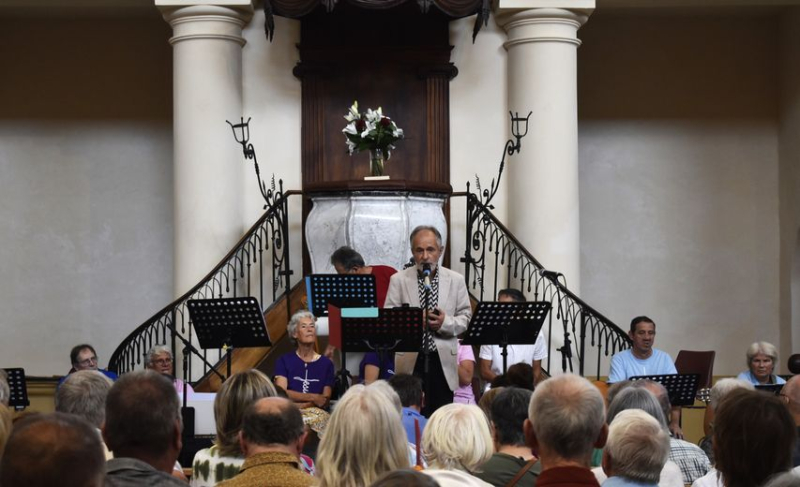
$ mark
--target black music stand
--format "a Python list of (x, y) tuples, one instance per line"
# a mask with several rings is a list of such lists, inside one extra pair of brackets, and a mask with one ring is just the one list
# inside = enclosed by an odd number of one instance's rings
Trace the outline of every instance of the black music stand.
[(9, 406), (18, 411), (22, 410), (30, 405), (27, 392), (25, 373), (23, 368), (7, 368), (9, 369), (4, 369), (7, 375), (7, 381), (10, 389)]
[[(379, 363), (383, 364), (385, 355), (391, 352), (408, 352), (419, 351), (422, 345), (423, 325), (423, 316), (422, 309), (418, 308), (404, 307), (376, 309), (377, 313), (362, 312), (358, 313), (351, 313), (349, 309), (329, 304), (328, 307), (330, 343), (342, 351), (343, 358), (346, 352), (377, 352), (379, 357)], [(373, 316), (351, 316), (355, 314), (363, 315), (370, 314)]]
[(187, 302), (190, 318), (194, 325), (198, 341), (202, 349), (221, 348), (227, 349), (227, 377), (231, 377), (232, 355), (234, 347), (264, 347), (272, 345), (262, 310), (257, 300), (252, 297), (241, 297), (237, 298), (228, 298), (193, 300)]
[(340, 308), (373, 307), (378, 307), (375, 279), (374, 275), (346, 274), (313, 274), (305, 278), (309, 310), (317, 317), (328, 316), (328, 302), (334, 304)]
[[(661, 375), (639, 376), (630, 377), (629, 380), (633, 381), (647, 379), (660, 383), (667, 389), (671, 406), (690, 406), (694, 404), (699, 385), (700, 374), (693, 373), (691, 374), (669, 374)], [(671, 418), (666, 418), (668, 422)]]
[(462, 344), (471, 345), (498, 345), (502, 348), (503, 366), (503, 375), (507, 370), (507, 345), (520, 344), (531, 345), (535, 343), (547, 315), (551, 308), (551, 303), (542, 301), (532, 302), (483, 302), (479, 303), (470, 321)]

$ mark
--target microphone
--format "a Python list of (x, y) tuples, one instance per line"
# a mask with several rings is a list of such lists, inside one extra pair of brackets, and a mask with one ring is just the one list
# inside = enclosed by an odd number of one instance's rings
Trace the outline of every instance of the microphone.
[(423, 266), (422, 272), (423, 276), (423, 284), (426, 289), (430, 289), (431, 287), (430, 277), (431, 273), (431, 265), (427, 263), (426, 262)]

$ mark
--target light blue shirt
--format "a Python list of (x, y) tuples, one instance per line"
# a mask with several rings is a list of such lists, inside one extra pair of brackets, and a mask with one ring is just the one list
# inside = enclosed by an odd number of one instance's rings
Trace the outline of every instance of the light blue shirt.
[(615, 476), (609, 478), (602, 483), (602, 487), (657, 487), (657, 483), (640, 482), (628, 479), (621, 477)]
[(678, 374), (671, 356), (670, 355), (657, 349), (652, 349), (653, 353), (648, 359), (641, 359), (637, 358), (633, 355), (632, 350), (629, 349), (615, 354), (612, 358), (608, 382), (613, 383), (621, 381), (636, 376), (647, 376), (673, 374)]
[[(745, 381), (750, 383), (754, 385), (762, 385), (751, 371), (749, 370), (738, 374), (737, 379)], [(784, 379), (778, 376), (773, 374), (774, 382), (775, 385), (781, 385), (787, 383)]]

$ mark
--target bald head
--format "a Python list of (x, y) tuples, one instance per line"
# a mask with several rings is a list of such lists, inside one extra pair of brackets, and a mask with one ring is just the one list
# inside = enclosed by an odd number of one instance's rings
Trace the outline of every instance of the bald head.
[(793, 417), (796, 425), (800, 426), (800, 375), (796, 375), (787, 381), (782, 390), (782, 394), (787, 402), (788, 408)]
[(242, 449), (247, 456), (269, 450), (280, 450), (302, 448), (302, 444), (305, 434), (305, 428), (300, 411), (292, 401), (281, 397), (270, 397), (260, 399), (251, 405), (244, 414), (240, 438), (241, 436)]

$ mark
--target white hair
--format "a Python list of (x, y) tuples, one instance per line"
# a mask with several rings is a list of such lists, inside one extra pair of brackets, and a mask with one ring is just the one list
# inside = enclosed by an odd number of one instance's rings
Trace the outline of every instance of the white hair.
[(425, 459), (432, 468), (472, 472), (491, 458), (493, 451), (493, 441), (486, 416), (478, 406), (453, 403), (441, 407), (432, 414), (423, 432), (422, 443)]
[(174, 360), (173, 354), (170, 348), (165, 344), (157, 344), (149, 349), (146, 355), (146, 365), (150, 366), (154, 365), (155, 361), (159, 355), (165, 353), (169, 355), (170, 360)]
[(770, 343), (762, 341), (752, 343), (748, 348), (746, 352), (746, 356), (748, 368), (749, 368), (754, 357), (759, 354), (763, 354), (771, 359), (773, 363), (773, 368), (776, 364), (778, 359), (778, 353), (776, 347)]
[(299, 310), (292, 315), (288, 323), (287, 328), (287, 333), (292, 343), (295, 344), (297, 343), (295, 337), (296, 331), (300, 320), (304, 318), (308, 318), (312, 320), (316, 329), (316, 318), (310, 311), (306, 310)]
[(710, 404), (712, 409), (716, 409), (723, 398), (729, 394), (732, 390), (741, 389), (754, 390), (754, 385), (749, 382), (734, 378), (724, 378), (716, 382), (711, 389), (709, 394)]
[(564, 459), (573, 460), (588, 460), (605, 424), (605, 405), (604, 400), (598, 389), (583, 377), (571, 374), (564, 374), (547, 380), (538, 385), (532, 397), (528, 413), (535, 434), (539, 443), (545, 445), (557, 455)]
[(644, 483), (657, 483), (669, 453), (670, 443), (669, 436), (660, 423), (648, 413), (638, 409), (631, 409), (619, 412), (609, 426), (609, 435), (604, 451), (610, 459), (614, 475)]

